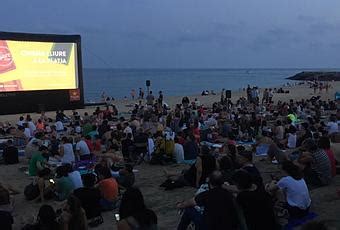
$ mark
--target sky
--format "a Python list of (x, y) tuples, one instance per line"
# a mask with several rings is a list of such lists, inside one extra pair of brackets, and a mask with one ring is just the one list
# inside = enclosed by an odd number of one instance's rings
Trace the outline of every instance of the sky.
[(83, 67), (91, 68), (335, 68), (340, 67), (340, 0), (334, 0), (60, 0), (56, 1), (40, 0), (1, 0), (0, 17), (0, 31), (15, 32), (66, 34), (81, 34), (82, 40)]

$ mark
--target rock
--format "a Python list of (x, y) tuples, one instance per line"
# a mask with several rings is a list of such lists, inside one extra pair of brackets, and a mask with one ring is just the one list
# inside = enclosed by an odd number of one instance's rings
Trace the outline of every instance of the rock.
[(340, 72), (302, 72), (290, 77), (289, 77), (286, 79), (292, 80), (311, 81), (317, 80), (320, 81), (340, 81)]

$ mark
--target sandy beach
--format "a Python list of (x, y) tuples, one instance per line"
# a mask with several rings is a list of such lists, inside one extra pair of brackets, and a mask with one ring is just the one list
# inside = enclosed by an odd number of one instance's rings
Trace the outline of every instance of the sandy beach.
[[(155, 211), (158, 217), (159, 229), (176, 229), (180, 217), (176, 209), (176, 202), (192, 197), (195, 190), (189, 187), (182, 188), (171, 191), (165, 191), (158, 186), (165, 180), (163, 169), (165, 168), (171, 171), (179, 171), (187, 167), (182, 165), (162, 166), (154, 166), (143, 163), (135, 168), (139, 171), (136, 174), (136, 184), (141, 190), (144, 196), (147, 206)], [(31, 223), (36, 215), (41, 204), (34, 202), (25, 200), (23, 193), (24, 187), (30, 183), (31, 179), (20, 170), (21, 167), (27, 167), (27, 161), (21, 157), (19, 165), (0, 165), (0, 182), (6, 185), (9, 185), (22, 193), (14, 196), (15, 200), (15, 208), (13, 216), (15, 220), (14, 229), (20, 229), (24, 224)], [(340, 176), (338, 175), (333, 181), (332, 185), (311, 191), (312, 199), (312, 210), (318, 214), (318, 219), (323, 220), (336, 220), (340, 221), (339, 215), (340, 211), (340, 197), (337, 196), (336, 189), (340, 187)], [(313, 96), (321, 96), (322, 100), (334, 99), (334, 93), (340, 89), (340, 82), (334, 82), (328, 93), (324, 92), (313, 95), (313, 90), (306, 85), (296, 86), (285, 88), (291, 92), (288, 94), (275, 94), (273, 98), (275, 102), (279, 100), (284, 101), (289, 101), (290, 99), (299, 100), (303, 98), (307, 99)], [(280, 172), (277, 166), (261, 160), (261, 158), (256, 158), (255, 163), (262, 174), (265, 182), (270, 181), (270, 174), (276, 173)], [(196, 98), (204, 105), (210, 107), (212, 103), (220, 100), (220, 91), (217, 95), (205, 96), (196, 95), (190, 96), (190, 100)], [(116, 229), (115, 224), (114, 216), (112, 212), (103, 213), (104, 223), (95, 229)], [(131, 105), (139, 101), (126, 100), (120, 100), (115, 102), (119, 112), (128, 116)], [(5, 115), (0, 117), (1, 122), (8, 122), (15, 124), (19, 115)], [(182, 97), (168, 97), (165, 94), (165, 102), (173, 107), (180, 102)], [(245, 91), (232, 92), (232, 102), (240, 97), (245, 95)], [(91, 113), (95, 107), (89, 107), (77, 110), (82, 114), (86, 111)], [(47, 201), (56, 209), (62, 205), (62, 203), (51, 201)], [(54, 118), (55, 112), (46, 112), (47, 116)], [(32, 113), (33, 119), (40, 114)], [(71, 111), (64, 111), (68, 116)]]

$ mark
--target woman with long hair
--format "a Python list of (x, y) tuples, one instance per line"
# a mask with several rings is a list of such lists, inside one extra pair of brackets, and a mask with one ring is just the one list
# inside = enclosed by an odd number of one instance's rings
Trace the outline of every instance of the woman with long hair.
[(157, 218), (156, 214), (145, 206), (144, 200), (143, 196), (141, 192), (138, 188), (130, 187), (123, 195), (119, 211), (120, 220), (117, 224), (117, 230), (152, 230), (157, 229)]
[(88, 229), (86, 216), (84, 211), (81, 206), (80, 200), (75, 196), (74, 195), (70, 195), (66, 203), (61, 216), (62, 218), (62, 222), (63, 230), (86, 230)]

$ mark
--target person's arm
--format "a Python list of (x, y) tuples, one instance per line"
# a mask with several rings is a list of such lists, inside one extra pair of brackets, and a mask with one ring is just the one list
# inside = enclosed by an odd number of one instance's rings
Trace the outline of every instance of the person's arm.
[(64, 155), (64, 146), (62, 145), (60, 145), (59, 152), (60, 157), (63, 157)]
[(223, 184), (222, 187), (224, 189), (231, 193), (236, 194), (240, 192), (236, 185)]
[(200, 182), (202, 174), (203, 169), (202, 168), (202, 161), (200, 157), (197, 157), (196, 164), (195, 162), (196, 172), (196, 187), (199, 187)]
[(304, 165), (312, 162), (313, 160), (313, 158), (309, 152), (303, 152), (299, 158), (298, 161), (298, 163), (303, 164), (304, 164)]
[(197, 205), (196, 200), (195, 202), (195, 198), (191, 198), (191, 199), (178, 203), (177, 206), (178, 209), (183, 209), (189, 207), (193, 207)]
[(44, 169), (44, 166), (42, 161), (38, 161), (36, 162), (36, 166), (38, 170), (39, 171), (40, 171)]
[(38, 183), (38, 187), (39, 189), (41, 202), (44, 202), (45, 183), (43, 178), (38, 178), (38, 182), (36, 183)]

